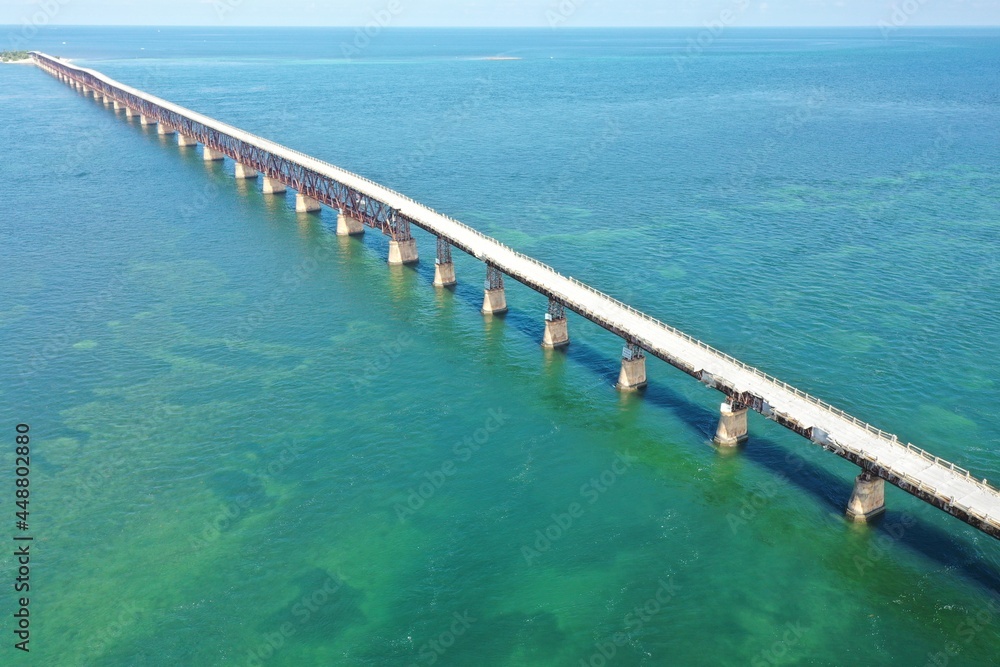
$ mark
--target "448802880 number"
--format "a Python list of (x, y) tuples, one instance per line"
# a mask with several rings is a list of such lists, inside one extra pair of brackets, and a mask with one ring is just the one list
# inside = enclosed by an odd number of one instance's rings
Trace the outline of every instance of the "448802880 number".
[(16, 426), (15, 449), (16, 458), (15, 465), (16, 505), (18, 509), (16, 513), (18, 529), (23, 530), (28, 530), (27, 524), (29, 512), (28, 507), (30, 495), (29, 487), (30, 483), (30, 438), (28, 434), (30, 427), (26, 424), (19, 424)]

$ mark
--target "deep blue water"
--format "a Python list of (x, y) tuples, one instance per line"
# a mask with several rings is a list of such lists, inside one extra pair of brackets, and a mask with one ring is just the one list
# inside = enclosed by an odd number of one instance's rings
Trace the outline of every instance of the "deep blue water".
[[(479, 314), (483, 268), (457, 253), (458, 289), (432, 289), (434, 240), (418, 236), (422, 262), (413, 270), (385, 266), (386, 239), (337, 240), (331, 213), (304, 217), (213, 163), (73, 92), (31, 66), (0, 66), (0, 324), (2, 424), (33, 426), (38, 540), (35, 665), (283, 664), (457, 665), (704, 664), (922, 665), (957, 647), (948, 664), (993, 664), (1000, 653), (1000, 558), (995, 541), (894, 488), (887, 489), (888, 516), (875, 529), (850, 526), (841, 518), (857, 469), (763, 419), (751, 418), (751, 442), (735, 457), (710, 447), (720, 397), (659, 361), (649, 361), (650, 389), (642, 396), (619, 396), (613, 388), (621, 341), (572, 315), (567, 353), (539, 349), (545, 299), (508, 281), (509, 316), (487, 321)], [(687, 30), (387, 30), (349, 60), (341, 55), (356, 33), (347, 29), (51, 28), (29, 45), (385, 183), (877, 425), (991, 479), (1000, 479), (997, 342), (1000, 338), (1000, 30), (903, 30), (884, 40), (878, 30), (731, 30), (704, 52), (689, 51)], [(426, 482), (434, 489), (413, 512), (401, 511)], [(563, 528), (573, 502), (585, 511)]]

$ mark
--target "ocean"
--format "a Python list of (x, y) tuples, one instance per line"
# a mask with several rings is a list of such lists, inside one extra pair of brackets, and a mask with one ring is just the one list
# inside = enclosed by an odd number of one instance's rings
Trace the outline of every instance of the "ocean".
[[(481, 316), (484, 267), (456, 250), (457, 288), (434, 289), (434, 238), (415, 230), (422, 261), (414, 267), (387, 267), (385, 237), (337, 238), (334, 214), (296, 215), (291, 198), (263, 196), (257, 183), (234, 181), (231, 161), (213, 163), (27, 66), (0, 66), (0, 426), (6, 434), (0, 485), (7, 538), (14, 534), (14, 426), (31, 426), (31, 653), (3, 646), (3, 664), (71, 665), (988, 665), (1000, 656), (1000, 551), (995, 540), (887, 484), (885, 518), (873, 528), (849, 524), (842, 517), (858, 468), (754, 414), (747, 446), (726, 456), (711, 445), (721, 397), (659, 360), (648, 359), (649, 388), (639, 396), (615, 391), (622, 340), (571, 313), (568, 350), (540, 348), (546, 299), (508, 279), (506, 318)], [(388, 185), (982, 477), (1000, 481), (1000, 410), (997, 406), (1000, 328), (1000, 30), (729, 29), (705, 45), (697, 30), (378, 30), (364, 41), (354, 29), (49, 27), (26, 44)], [(5, 642), (13, 645), (16, 561), (10, 541), (0, 557)]]

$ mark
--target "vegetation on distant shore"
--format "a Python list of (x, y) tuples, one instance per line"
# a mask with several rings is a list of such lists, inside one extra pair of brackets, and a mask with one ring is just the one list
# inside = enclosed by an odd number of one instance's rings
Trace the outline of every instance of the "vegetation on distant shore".
[(4, 51), (0, 51), (0, 62), (9, 62), (29, 59), (29, 51), (10, 51), (6, 50)]

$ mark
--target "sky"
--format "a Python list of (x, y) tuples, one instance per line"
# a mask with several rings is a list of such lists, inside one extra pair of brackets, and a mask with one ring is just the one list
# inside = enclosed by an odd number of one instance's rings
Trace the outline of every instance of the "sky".
[(14, 25), (33, 24), (260, 26), (362, 26), (372, 23), (402, 27), (443, 26), (593, 27), (598, 26), (703, 26), (722, 23), (727, 26), (880, 26), (909, 27), (943, 25), (1000, 25), (1000, 0), (0, 0), (0, 24)]

